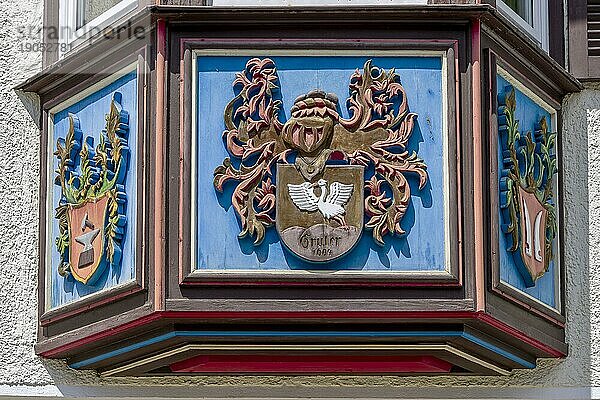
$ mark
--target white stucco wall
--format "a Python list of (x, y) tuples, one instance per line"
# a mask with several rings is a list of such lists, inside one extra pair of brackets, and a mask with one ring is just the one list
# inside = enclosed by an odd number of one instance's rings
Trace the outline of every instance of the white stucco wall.
[(564, 105), (563, 150), (565, 191), (562, 196), (566, 206), (565, 251), (568, 283), (567, 330), (570, 354), (565, 360), (541, 360), (537, 369), (516, 371), (508, 377), (442, 377), (410, 378), (389, 376), (363, 377), (341, 376), (315, 377), (205, 377), (160, 379), (100, 378), (95, 373), (70, 370), (62, 361), (39, 359), (33, 352), (36, 330), (36, 299), (39, 150), (38, 131), (27, 112), (11, 88), (39, 70), (41, 61), (40, 53), (21, 51), (20, 44), (27, 40), (32, 43), (40, 40), (30, 36), (30, 27), (41, 27), (42, 0), (1, 0), (0, 5), (0, 179), (0, 397), (7, 396), (126, 397), (228, 397), (235, 396), (261, 398), (277, 397), (476, 398), (556, 398), (567, 399), (600, 397), (600, 362), (599, 358), (600, 314), (600, 89), (589, 88), (568, 98)]

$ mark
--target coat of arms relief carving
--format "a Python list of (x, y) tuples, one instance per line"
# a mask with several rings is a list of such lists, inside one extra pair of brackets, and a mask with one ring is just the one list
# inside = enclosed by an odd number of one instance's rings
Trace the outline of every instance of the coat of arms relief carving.
[(519, 122), (515, 116), (517, 104), (514, 86), (507, 85), (499, 94), (498, 124), (502, 155), (500, 183), (500, 204), (502, 219), (502, 229), (508, 240), (508, 252), (512, 253), (514, 261), (527, 287), (533, 287), (537, 280), (547, 272), (554, 256), (553, 243), (556, 236), (557, 223), (556, 204), (554, 198), (553, 178), (557, 171), (555, 146), (556, 134), (549, 132), (548, 122), (545, 116), (541, 117), (533, 131), (519, 132)]
[(129, 125), (129, 115), (121, 106), (122, 95), (118, 91), (113, 95), (109, 112), (105, 117), (106, 125), (100, 137), (99, 143), (94, 147), (93, 137), (89, 136), (84, 138), (79, 119), (75, 114), (68, 114), (69, 128), (65, 137), (57, 140), (54, 155), (59, 159), (54, 183), (62, 188), (58, 206), (55, 211), (59, 231), (55, 243), (60, 256), (59, 274), (64, 277), (71, 277), (82, 284), (93, 285), (108, 265), (116, 266), (121, 262), (122, 250), (121, 248), (126, 226), (126, 203), (125, 182), (127, 174), (129, 153), (128, 143)]
[(348, 118), (341, 117), (338, 95), (313, 88), (295, 99), (287, 122), (283, 117), (276, 64), (269, 58), (253, 58), (248, 61), (245, 69), (237, 74), (233, 84), (236, 95), (227, 105), (224, 112), (225, 130), (222, 136), (229, 155), (214, 171), (214, 186), (220, 193), (228, 182), (234, 183), (231, 203), (240, 221), (241, 228), (240, 237), (251, 236), (257, 246), (264, 240), (266, 230), (274, 226), (287, 249), (301, 259), (311, 262), (326, 262), (342, 257), (352, 249), (361, 237), (363, 228), (370, 229), (374, 242), (384, 246), (386, 235), (403, 235), (401, 222), (411, 200), (411, 190), (407, 177), (413, 174), (418, 180), (419, 191), (428, 181), (426, 163), (407, 147), (418, 115), (409, 111), (406, 93), (396, 72), (379, 68), (369, 60), (349, 77)]

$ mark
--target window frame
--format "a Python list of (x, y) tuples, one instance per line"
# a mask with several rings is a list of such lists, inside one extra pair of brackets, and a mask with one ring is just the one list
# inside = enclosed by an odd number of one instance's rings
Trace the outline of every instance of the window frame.
[(503, 0), (496, 1), (498, 12), (508, 18), (537, 42), (544, 51), (549, 52), (549, 0), (532, 0), (532, 9), (533, 25), (531, 25), (507, 5)]
[(118, 3), (90, 21), (77, 29), (78, 12), (77, 7), (78, 0), (59, 0), (59, 10), (58, 14), (59, 36), (58, 57), (61, 58), (70, 51), (84, 42), (89, 39), (88, 35), (93, 31), (99, 32), (113, 23), (123, 16), (135, 10), (138, 6), (138, 0), (122, 0)]

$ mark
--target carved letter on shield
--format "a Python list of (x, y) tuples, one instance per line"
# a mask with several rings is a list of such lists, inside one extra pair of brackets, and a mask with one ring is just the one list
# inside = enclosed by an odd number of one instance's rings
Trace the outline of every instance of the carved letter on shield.
[(519, 194), (521, 210), (520, 219), (521, 236), (520, 255), (531, 276), (536, 277), (542, 276), (546, 270), (545, 262), (546, 258), (545, 254), (546, 250), (545, 241), (546, 231), (547, 211), (533, 193), (528, 192), (519, 186)]
[(513, 254), (513, 259), (527, 287), (533, 287), (535, 283), (548, 269), (553, 256), (553, 243), (556, 233), (556, 209), (553, 197), (553, 177), (556, 172), (556, 164), (555, 145), (556, 133), (549, 133), (546, 118), (542, 117), (533, 132), (518, 132), (519, 121), (515, 119), (516, 102), (515, 89), (511, 86), (506, 86), (498, 96), (499, 103), (498, 122), (503, 158), (502, 173), (500, 181), (500, 206), (503, 220), (502, 229), (510, 243), (507, 250)]

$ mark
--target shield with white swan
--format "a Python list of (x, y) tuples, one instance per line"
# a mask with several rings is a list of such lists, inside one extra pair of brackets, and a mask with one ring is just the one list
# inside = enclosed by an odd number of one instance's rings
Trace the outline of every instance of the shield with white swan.
[(293, 164), (277, 164), (277, 176), (276, 227), (282, 241), (289, 251), (300, 258), (315, 263), (327, 262), (341, 257), (353, 249), (360, 238), (364, 223), (363, 184), (364, 171), (362, 166), (340, 166), (326, 165), (320, 174), (308, 181)]

